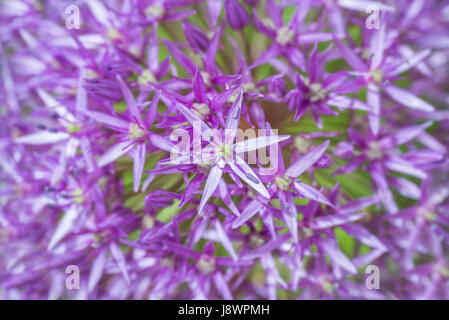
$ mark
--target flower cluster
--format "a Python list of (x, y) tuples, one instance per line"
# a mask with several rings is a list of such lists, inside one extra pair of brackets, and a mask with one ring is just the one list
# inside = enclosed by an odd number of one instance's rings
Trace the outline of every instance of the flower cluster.
[[(449, 163), (447, 157), (449, 138), (449, 1), (427, 0), (111, 0), (2, 0), (0, 10), (0, 299), (449, 299)], [(366, 280), (368, 268), (380, 271), (374, 284)], [(70, 286), (68, 265), (79, 271)]]

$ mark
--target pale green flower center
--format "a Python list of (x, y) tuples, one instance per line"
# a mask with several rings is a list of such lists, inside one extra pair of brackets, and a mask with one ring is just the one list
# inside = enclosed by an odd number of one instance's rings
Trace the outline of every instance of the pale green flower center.
[(234, 93), (228, 100), (228, 102), (233, 103), (236, 101), (239, 93), (238, 91)]
[(295, 34), (296, 33), (287, 26), (284, 26), (278, 30), (276, 38), (276, 42), (280, 44), (281, 45), (285, 45), (289, 43), (294, 39)]
[(81, 188), (76, 188), (72, 193), (73, 200), (75, 203), (82, 204), (84, 202), (83, 191)]
[(151, 217), (152, 216), (145, 215), (142, 220), (142, 226), (146, 229), (148, 229), (154, 227), (155, 223), (155, 218)]
[(144, 13), (147, 17), (155, 17), (159, 18), (163, 16), (164, 14), (164, 7), (158, 4), (153, 4), (155, 5), (151, 5), (145, 8)]
[(291, 183), (291, 179), (289, 177), (283, 176), (284, 177), (279, 176), (275, 178), (275, 183), (279, 188), (279, 189), (284, 191), (288, 189)]
[(264, 25), (272, 29), (276, 28), (275, 27), (275, 26), (271, 19), (269, 18), (263, 18), (262, 21)]
[(435, 221), (437, 217), (437, 214), (435, 213), (433, 209), (424, 207), (420, 207), (422, 208), (418, 208), (417, 215), (431, 222)]
[(129, 128), (129, 136), (131, 140), (135, 140), (140, 138), (144, 136), (145, 135), (145, 131), (140, 128), (137, 124), (131, 124)]
[(129, 50), (132, 54), (138, 57), (140, 54), (140, 48), (136, 45), (132, 46), (131, 46)]
[(98, 73), (94, 70), (89, 68), (90, 69), (86, 69), (86, 79), (95, 79), (99, 77)]
[(383, 79), (383, 74), (381, 70), (372, 70), (370, 73), (372, 78), (375, 83), (381, 83)]
[(371, 142), (369, 146), (369, 150), (367, 152), (367, 156), (369, 160), (373, 160), (380, 159), (383, 157), (383, 152), (380, 145), (377, 141), (373, 141), (375, 142)]
[(80, 126), (74, 123), (69, 123), (67, 126), (67, 131), (70, 133), (76, 133), (80, 131), (81, 130)]
[(323, 89), (320, 83), (314, 83), (310, 85), (310, 101), (313, 102), (321, 101), (321, 100), (325, 99), (326, 95), (326, 90)]
[(440, 263), (437, 263), (434, 267), (436, 272), (447, 278), (449, 278), (449, 268), (445, 266)]
[(228, 144), (223, 144), (218, 148), (217, 153), (218, 158), (228, 159), (232, 157), (233, 151), (232, 145)]
[(247, 82), (249, 83), (245, 83), (243, 87), (244, 91), (244, 92), (253, 91), (251, 92), (257, 91), (257, 89), (253, 83), (251, 82)]
[(92, 236), (93, 240), (92, 247), (96, 248), (100, 247), (103, 237), (103, 235), (98, 233), (94, 233)]
[(149, 69), (145, 69), (138, 78), (138, 83), (143, 86), (144, 85), (145, 85), (149, 82), (156, 82), (156, 79), (154, 75)]
[(166, 257), (168, 258), (163, 258), (161, 261), (161, 265), (169, 268), (173, 268), (174, 266), (174, 262), (172, 258), (170, 258)]
[(301, 228), (301, 233), (304, 238), (308, 238), (312, 237), (314, 233), (313, 229), (309, 228), (308, 228), (304, 227), (306, 228)]
[(198, 261), (196, 265), (199, 270), (208, 275), (214, 271), (216, 267), (215, 261), (213, 257), (205, 256), (204, 254)]
[(255, 235), (251, 235), (250, 238), (250, 242), (252, 246), (257, 247), (258, 247), (264, 244), (266, 242), (259, 236)]
[(204, 117), (209, 114), (210, 110), (208, 105), (204, 103), (196, 103), (192, 106), (194, 107), (194, 112), (199, 118), (204, 120)]
[(112, 40), (116, 40), (121, 38), (121, 35), (119, 31), (115, 28), (109, 28), (107, 31), (106, 35), (108, 39)]
[(328, 281), (324, 281), (322, 284), (322, 287), (324, 291), (328, 294), (332, 293), (334, 291), (334, 287), (333, 284)]
[(361, 51), (361, 55), (362, 59), (367, 60), (369, 60), (372, 55), (371, 50), (367, 48), (365, 48)]

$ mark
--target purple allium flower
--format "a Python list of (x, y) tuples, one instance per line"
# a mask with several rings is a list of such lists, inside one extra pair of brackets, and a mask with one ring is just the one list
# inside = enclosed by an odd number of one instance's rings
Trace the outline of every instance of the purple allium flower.
[(0, 268), (0, 299), (449, 299), (449, 162), (448, 158), (449, 130), (449, 2), (428, 0), (365, 1), (353, 0), (208, 0), (119, 0), (113, 1), (91, 0), (0, 0)]
[(308, 74), (308, 79), (296, 74), (296, 88), (286, 94), (286, 98), (290, 108), (295, 110), (294, 121), (298, 120), (308, 109), (310, 109), (319, 129), (323, 127), (319, 114), (334, 115), (339, 114), (328, 106), (332, 105), (342, 109), (350, 108), (360, 110), (370, 110), (369, 106), (358, 100), (350, 98), (342, 94), (353, 92), (361, 88), (357, 81), (349, 79), (349, 74), (341, 73), (336, 73), (327, 76), (323, 73), (325, 58), (318, 55), (317, 45), (315, 45), (311, 53), (306, 70)]
[(226, 17), (228, 24), (234, 29), (242, 29), (248, 24), (250, 20), (245, 8), (240, 4), (238, 0), (224, 0), (224, 4)]

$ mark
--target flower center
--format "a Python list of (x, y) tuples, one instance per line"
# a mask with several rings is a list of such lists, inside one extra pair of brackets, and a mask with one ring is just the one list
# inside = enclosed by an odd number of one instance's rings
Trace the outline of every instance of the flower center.
[(417, 214), (418, 216), (431, 222), (433, 222), (436, 220), (437, 216), (433, 209), (431, 208), (422, 207), (418, 208)]
[(440, 263), (436, 263), (438, 264), (434, 265), (434, 268), (436, 272), (447, 278), (449, 278), (449, 268)]
[(263, 24), (268, 27), (272, 29), (276, 28), (275, 27), (275, 26), (271, 19), (266, 17), (262, 19)]
[(275, 183), (279, 188), (279, 189), (284, 191), (288, 190), (289, 187), (291, 183), (291, 179), (289, 177), (285, 176), (281, 177), (282, 176), (279, 176), (275, 178)]
[(254, 247), (258, 247), (264, 244), (265, 242), (263, 238), (257, 235), (251, 235), (250, 238), (250, 244)]
[(328, 294), (332, 293), (334, 289), (334, 288), (333, 284), (328, 281), (325, 280), (322, 284), (322, 287), (324, 291)]
[(138, 78), (138, 83), (142, 86), (146, 85), (149, 82), (156, 82), (156, 79), (154, 75), (149, 69), (145, 69)]
[(151, 5), (145, 8), (144, 12), (145, 16), (150, 17), (152, 16), (153, 17), (159, 18), (163, 16), (164, 14), (164, 7), (158, 4), (153, 4), (155, 5)]
[(88, 79), (95, 79), (99, 77), (98, 73), (94, 70), (89, 68), (90, 69), (86, 69), (86, 74), (85, 78)]
[(129, 136), (131, 140), (135, 140), (140, 138), (144, 136), (145, 135), (145, 131), (140, 128), (137, 124), (131, 124), (129, 128)]
[(366, 61), (368, 61), (372, 55), (372, 54), (371, 50), (367, 48), (363, 48), (361, 52), (361, 57)]
[(152, 217), (148, 215), (145, 215), (142, 220), (142, 226), (146, 229), (153, 228), (155, 224), (155, 218)]
[(370, 143), (369, 148), (367, 152), (367, 156), (369, 160), (373, 160), (380, 159), (383, 157), (383, 153), (380, 144), (376, 141)]
[(383, 79), (383, 75), (381, 70), (373, 70), (370, 72), (372, 80), (376, 83), (381, 83)]
[(321, 84), (317, 83), (314, 83), (310, 85), (310, 100), (311, 102), (315, 102), (323, 100), (326, 96), (326, 91), (322, 88)]
[(289, 43), (294, 39), (295, 33), (293, 30), (289, 29), (289, 27), (287, 26), (285, 26), (278, 30), (276, 38), (276, 42), (280, 44), (281, 45), (285, 45)]
[(253, 92), (257, 91), (257, 89), (253, 82), (247, 82), (249, 83), (245, 83), (243, 87), (244, 91), (244, 92), (248, 92), (249, 91)]
[(81, 130), (80, 126), (74, 123), (69, 123), (67, 126), (67, 132), (72, 133), (76, 133), (80, 131)]
[(203, 255), (198, 261), (196, 265), (199, 270), (200, 270), (207, 275), (208, 275), (214, 271), (216, 267), (215, 261), (214, 258), (209, 256)]
[(233, 153), (233, 149), (231, 145), (229, 144), (222, 144), (219, 148), (218, 146), (217, 155), (218, 158), (227, 159), (231, 158)]
[(228, 102), (233, 104), (237, 99), (237, 98), (239, 94), (238, 90), (237, 92), (234, 93), (228, 100)]
[(314, 233), (313, 229), (305, 227), (301, 228), (300, 229), (300, 234), (302, 235), (303, 239), (309, 238), (313, 236), (314, 234)]
[(84, 202), (83, 191), (81, 188), (77, 188), (72, 192), (73, 200), (74, 202), (78, 204), (82, 204)]
[(199, 118), (204, 120), (205, 116), (206, 116), (209, 114), (210, 110), (208, 105), (204, 103), (196, 103), (192, 106), (194, 107), (194, 112)]
[(113, 40), (117, 40), (121, 38), (121, 35), (119, 31), (115, 28), (109, 28), (107, 31), (106, 35), (108, 39)]
[(170, 268), (173, 268), (174, 266), (174, 262), (172, 258), (168, 257), (164, 258), (163, 258), (160, 263), (161, 265), (162, 266)]

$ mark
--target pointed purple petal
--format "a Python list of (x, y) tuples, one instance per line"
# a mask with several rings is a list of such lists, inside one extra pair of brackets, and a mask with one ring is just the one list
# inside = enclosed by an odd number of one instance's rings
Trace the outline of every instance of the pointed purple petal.
[(432, 124), (431, 120), (420, 125), (408, 127), (403, 129), (399, 130), (391, 136), (383, 137), (379, 142), (383, 150), (387, 150), (395, 148), (395, 147), (408, 142), (414, 139), (426, 130), (429, 126), (433, 125)]
[(234, 173), (248, 184), (263, 196), (268, 199), (270, 198), (269, 194), (267, 190), (260, 180), (248, 164), (242, 159), (236, 155), (237, 161), (238, 166), (234, 163), (228, 163)]
[(222, 272), (215, 272), (212, 276), (215, 285), (217, 289), (217, 290), (225, 300), (233, 300), (233, 297), (230, 289), (225, 279), (221, 273)]
[(81, 110), (82, 113), (88, 116), (94, 120), (110, 127), (113, 128), (123, 131), (128, 131), (129, 129), (130, 124), (127, 122), (119, 118), (104, 114), (99, 112), (88, 110)]
[(368, 117), (370, 128), (373, 134), (373, 135), (377, 136), (379, 132), (380, 128), (380, 123), (381, 113), (380, 109), (381, 107), (380, 94), (379, 90), (377, 86), (372, 84), (369, 84), (367, 90), (367, 103), (371, 106), (372, 110), (373, 111), (368, 114)]
[(110, 244), (110, 250), (111, 254), (114, 258), (116, 260), (117, 264), (123, 275), (127, 283), (130, 284), (129, 274), (128, 274), (125, 256), (120, 248), (117, 244), (116, 242), (112, 241)]
[(241, 215), (233, 222), (232, 227), (234, 229), (238, 228), (243, 225), (243, 224), (254, 216), (262, 207), (262, 205), (260, 201), (256, 198), (251, 201), (245, 208)]
[(133, 169), (133, 186), (134, 192), (137, 192), (139, 188), (142, 177), (143, 170), (145, 163), (145, 154), (146, 156), (145, 148), (146, 150), (145, 144), (142, 143), (137, 145), (135, 151)]
[(268, 136), (263, 136), (241, 141), (234, 144), (234, 148), (235, 152), (239, 153), (244, 152), (248, 152), (264, 148), (271, 145), (276, 144), (277, 144), (290, 138), (290, 136), (277, 136), (272, 135)]
[(434, 107), (425, 101), (419, 98), (411, 93), (393, 85), (389, 84), (382, 89), (394, 100), (400, 104), (410, 108), (427, 112), (431, 112), (434, 111)]
[(161, 91), (159, 90), (157, 90), (153, 98), (147, 113), (147, 116), (145, 120), (146, 124), (146, 127), (149, 128), (151, 127), (156, 117), (159, 100), (161, 95)]
[(385, 36), (386, 29), (387, 28), (383, 27), (378, 30), (373, 30), (374, 33), (371, 39), (370, 46), (371, 53), (373, 54), (370, 66), (371, 71), (372, 70), (376, 70), (381, 66), (383, 59), (384, 54)]
[(14, 140), (15, 143), (22, 144), (36, 145), (49, 144), (57, 143), (66, 140), (70, 138), (70, 134), (63, 132), (56, 132), (42, 131), (38, 132), (19, 137)]
[(237, 255), (228, 236), (223, 227), (218, 219), (216, 220), (215, 221), (215, 228), (219, 239), (221, 243), (226, 250), (230, 255), (234, 261), (237, 261), (238, 259)]
[(310, 227), (315, 230), (317, 230), (335, 227), (350, 223), (359, 220), (365, 215), (362, 213), (359, 214), (336, 214), (318, 218), (310, 222)]
[(103, 274), (105, 263), (106, 262), (107, 250), (105, 249), (101, 249), (100, 251), (93, 261), (88, 281), (88, 292), (91, 293), (99, 282)]
[(198, 212), (201, 214), (205, 205), (209, 199), (213, 194), (218, 186), (220, 180), (222, 176), (223, 172), (218, 165), (214, 165), (211, 169), (207, 178), (204, 189), (200, 204), (198, 208)]
[(48, 250), (52, 250), (58, 242), (64, 238), (72, 229), (77, 219), (79, 212), (79, 211), (75, 205), (73, 205), (65, 212), (63, 217), (56, 228), (49, 242), (48, 246)]
[(252, 69), (258, 66), (266, 63), (275, 58), (279, 55), (279, 49), (277, 45), (276, 44), (272, 44), (259, 56), (249, 68)]
[(321, 247), (326, 254), (328, 254), (332, 261), (339, 265), (343, 268), (349, 272), (353, 274), (357, 273), (357, 269), (351, 261), (339, 250), (337, 246), (327, 239), (321, 239), (320, 243)]
[(178, 63), (189, 73), (189, 75), (193, 77), (195, 73), (195, 68), (196, 70), (195, 64), (191, 61), (189, 57), (182, 52), (176, 45), (169, 41), (165, 39), (163, 41), (165, 45)]
[(132, 150), (133, 146), (129, 141), (125, 141), (116, 144), (110, 147), (104, 154), (99, 157), (97, 161), (97, 165), (100, 167), (107, 165), (113, 162), (120, 157), (126, 154), (131, 150)]
[(307, 170), (320, 159), (329, 145), (330, 141), (329, 140), (318, 146), (314, 148), (302, 156), (296, 161), (286, 170), (285, 174), (290, 177), (296, 178)]
[(140, 110), (138, 109), (136, 101), (133, 95), (126, 84), (123, 80), (120, 75), (116, 75), (116, 78), (120, 87), (126, 103), (129, 111), (131, 115), (136, 122), (143, 127), (144, 127), (144, 123), (141, 114)]
[(421, 61), (429, 56), (431, 52), (431, 50), (427, 49), (415, 54), (399, 65), (393, 70), (388, 73), (388, 77), (393, 77), (405, 72), (421, 62)]
[(238, 128), (240, 120), (240, 115), (242, 107), (243, 93), (243, 89), (240, 89), (240, 90), (236, 99), (230, 110), (230, 111), (226, 120), (226, 129), (236, 130)]
[(415, 166), (407, 161), (396, 156), (390, 156), (389, 158), (384, 161), (384, 165), (389, 169), (394, 171), (399, 172), (413, 176), (421, 179), (425, 179), (427, 177), (427, 173), (424, 171), (415, 167)]
[(304, 197), (309, 199), (323, 203), (332, 207), (334, 207), (334, 206), (321, 192), (314, 188), (306, 184), (301, 182), (295, 181), (293, 185), (294, 189), (298, 192)]
[(196, 70), (195, 75), (193, 81), (193, 88), (195, 97), (198, 103), (201, 103), (206, 102), (206, 98), (205, 93), (206, 93), (206, 89), (203, 78), (198, 67), (196, 67)]
[(345, 60), (354, 70), (363, 72), (368, 70), (366, 69), (368, 69), (365, 63), (358, 57), (353, 50), (346, 46), (338, 37), (334, 37), (334, 42)]

